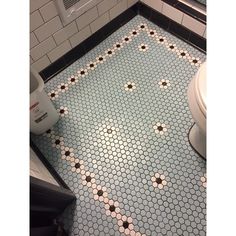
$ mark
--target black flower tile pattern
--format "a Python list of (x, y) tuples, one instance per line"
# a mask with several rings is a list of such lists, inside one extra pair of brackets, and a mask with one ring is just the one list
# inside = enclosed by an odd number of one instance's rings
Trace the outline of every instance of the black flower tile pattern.
[(52, 147), (55, 147), (59, 149), (62, 147), (64, 147), (64, 138), (59, 136), (55, 136), (52, 140)]
[(78, 81), (78, 77), (76, 76), (70, 76), (72, 77), (68, 78), (68, 84), (71, 85), (69, 84), (73, 85), (77, 83)]
[(49, 96), (51, 100), (55, 100), (58, 96), (58, 92), (53, 90), (49, 93), (48, 92), (48, 96)]
[(186, 50), (179, 50), (177, 53), (177, 54), (179, 57), (180, 58), (185, 58), (190, 59), (189, 54)]
[(155, 133), (162, 135), (166, 133), (167, 131), (167, 126), (163, 123), (157, 122), (153, 127), (155, 131)]
[(84, 77), (88, 74), (88, 70), (86, 69), (81, 68), (81, 69), (77, 71), (78, 76), (83, 77)]
[(166, 186), (167, 185), (167, 181), (165, 180), (165, 176), (162, 174), (156, 173), (151, 179), (153, 183), (153, 185), (156, 189), (156, 187), (160, 189), (163, 189), (165, 185)]
[(167, 79), (162, 79), (162, 80), (158, 82), (159, 87), (162, 89), (166, 89), (171, 85), (169, 80)]
[(97, 67), (97, 63), (96, 62), (92, 62), (92, 61), (88, 63), (87, 66), (87, 70), (93, 70)]
[(130, 91), (131, 92), (135, 90), (136, 88), (136, 86), (134, 82), (127, 82), (124, 87), (126, 91)]
[(100, 56), (96, 57), (96, 62), (98, 63), (102, 63), (106, 61), (106, 60), (105, 56), (99, 55)]
[(68, 84), (66, 83), (60, 83), (62, 84), (58, 85), (58, 90), (61, 92), (66, 92), (64, 91), (68, 90)]
[[(68, 114), (61, 117), (54, 127), (40, 136), (33, 135), (33, 140), (48, 160), (75, 194), (77, 199), (75, 204), (68, 207), (60, 217), (69, 235), (132, 235), (136, 236), (147, 235), (206, 235), (206, 222), (205, 218), (206, 210), (206, 163), (190, 146), (187, 135), (193, 121), (187, 102), (186, 93), (189, 82), (205, 59), (204, 55), (184, 42), (149, 22), (142, 17), (137, 16), (88, 53), (52, 79), (46, 84), (45, 88), (58, 110), (62, 107), (68, 107)], [(140, 52), (138, 47), (142, 44), (148, 45), (148, 51)], [(58, 86), (64, 83), (68, 85), (63, 91)], [(126, 36), (131, 39), (124, 42)], [(174, 45), (173, 49), (168, 47)], [(75, 78), (76, 82), (70, 80)]]
[(64, 106), (62, 106), (58, 109), (57, 110), (58, 112), (61, 117), (63, 117), (67, 115), (68, 113), (68, 108)]
[(138, 47), (140, 52), (141, 51), (146, 52), (149, 48), (147, 44), (142, 43), (142, 45), (141, 43)]

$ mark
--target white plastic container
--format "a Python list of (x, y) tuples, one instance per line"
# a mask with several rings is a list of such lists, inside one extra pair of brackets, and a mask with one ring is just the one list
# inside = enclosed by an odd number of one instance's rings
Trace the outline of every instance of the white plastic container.
[(43, 88), (44, 88), (44, 82), (38, 72), (36, 72), (31, 66), (30, 73), (30, 131), (35, 134), (41, 134), (48, 130), (50, 128), (58, 121), (59, 117), (59, 115), (56, 110), (54, 106), (45, 92)]

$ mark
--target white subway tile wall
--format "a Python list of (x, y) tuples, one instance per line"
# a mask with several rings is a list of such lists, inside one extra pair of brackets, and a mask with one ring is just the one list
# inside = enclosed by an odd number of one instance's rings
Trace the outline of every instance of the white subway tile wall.
[(31, 13), (36, 10), (40, 8), (44, 5), (50, 1), (51, 0), (30, 0), (30, 11)]
[(130, 7), (139, 1), (140, 0), (128, 0), (128, 7)]
[(103, 0), (102, 2), (97, 5), (98, 10), (99, 14), (99, 15), (103, 15), (103, 13), (104, 13), (110, 9), (117, 4), (118, 1), (116, 0)]
[(33, 60), (30, 55), (30, 64), (34, 63), (33, 62)]
[(86, 12), (82, 15), (76, 19), (77, 26), (79, 30), (83, 29), (86, 26), (92, 22), (97, 18), (98, 18), (98, 12), (97, 7), (95, 7)]
[(33, 48), (31, 50), (31, 55), (33, 60), (35, 61), (37, 60), (49, 52), (56, 47), (56, 44), (52, 37), (50, 37), (44, 41)]
[(205, 28), (205, 31), (203, 37), (206, 38), (207, 36), (206, 37), (207, 32), (207, 28)]
[(40, 71), (46, 67), (51, 64), (51, 63), (47, 55), (45, 55), (38, 60), (33, 63), (32, 62), (32, 66), (36, 69), (34, 70)]
[(54, 40), (55, 40), (57, 45), (61, 44), (64, 41), (72, 36), (78, 32), (78, 29), (76, 25), (75, 21), (72, 22), (60, 30), (56, 32), (53, 36)]
[(62, 56), (71, 49), (71, 46), (68, 40), (67, 40), (60, 45), (54, 49), (50, 52), (49, 51), (48, 56), (50, 60), (51, 61), (53, 62)]
[(97, 1), (97, 5), (93, 7), (78, 17), (68, 24), (64, 25), (54, 1), (52, 0), (30, 0), (30, 63), (34, 66), (36, 70), (40, 71), (49, 65), (60, 57), (83, 41), (117, 16), (137, 2), (139, 0), (101, 0)]
[(33, 32), (31, 32), (30, 35), (30, 48), (31, 48), (37, 45), (39, 42), (38, 40)]
[(168, 4), (165, 3), (163, 4), (162, 13), (171, 19), (181, 24), (183, 16), (183, 12), (173, 7)]
[(47, 22), (34, 31), (36, 35), (36, 36), (39, 40), (41, 42), (53, 34), (57, 31), (61, 29), (63, 27), (60, 19), (59, 16), (56, 16), (56, 17)]
[(198, 21), (197, 21), (193, 18), (188, 15), (184, 14), (182, 24), (183, 25), (187, 28), (191, 29), (191, 30), (199, 35), (203, 36), (205, 31), (206, 25)]
[(54, 2), (52, 1), (49, 2), (49, 3), (45, 5), (41, 8), (40, 7), (40, 12), (45, 22), (51, 19), (57, 15), (58, 15), (58, 11), (57, 10)]
[(125, 0), (121, 0), (120, 2), (109, 11), (110, 15), (110, 19), (113, 19), (119, 15), (128, 8), (127, 5), (127, 1)]
[(73, 47), (77, 46), (79, 44), (91, 35), (91, 31), (89, 26), (85, 27), (85, 28), (74, 35), (69, 39), (72, 46)]
[(94, 33), (101, 28), (106, 24), (109, 22), (109, 13), (107, 12), (105, 13), (90, 24), (90, 26), (92, 33)]
[(162, 12), (163, 2), (162, 0), (142, 0), (142, 2), (154, 9), (160, 12)]
[(161, 0), (142, 0), (140, 1), (149, 6), (155, 10), (162, 13), (164, 15), (165, 15), (175, 21), (201, 36), (205, 38), (206, 38), (206, 34), (205, 33), (206, 29), (206, 25), (191, 17), (178, 10), (171, 6), (165, 3)]
[(30, 16), (30, 31), (32, 31), (36, 29), (43, 24), (44, 24), (43, 18), (41, 16), (39, 12), (40, 11), (37, 11), (33, 12)]

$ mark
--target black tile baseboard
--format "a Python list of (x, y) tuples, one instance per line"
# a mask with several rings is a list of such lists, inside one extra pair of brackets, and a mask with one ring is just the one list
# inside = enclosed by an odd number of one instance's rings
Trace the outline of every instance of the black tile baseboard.
[[(185, 27), (177, 23), (166, 16), (146, 5), (144, 3), (138, 2), (103, 27), (95, 33), (57, 60), (41, 71), (40, 74), (44, 80), (46, 82), (66, 68), (74, 62), (83, 56), (92, 49), (125, 24), (138, 14), (144, 17), (165, 30), (171, 33), (190, 44), (199, 50), (205, 53), (206, 51), (206, 39), (196, 34)], [(174, 2), (177, 0), (167, 0), (170, 2)]]

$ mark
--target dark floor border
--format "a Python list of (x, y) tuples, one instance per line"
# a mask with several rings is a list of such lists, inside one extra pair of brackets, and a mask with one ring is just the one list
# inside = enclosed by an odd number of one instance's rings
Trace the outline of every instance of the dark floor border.
[(32, 138), (30, 138), (30, 146), (37, 156), (42, 162), (54, 178), (57, 181), (61, 188), (66, 188), (64, 189), (70, 190), (70, 189), (64, 181), (60, 176), (55, 170), (39, 149), (34, 143), (32, 140)]
[[(191, 7), (184, 3), (177, 0), (161, 0), (164, 2), (179, 10), (188, 15), (205, 24), (206, 24), (206, 15), (205, 15)], [(202, 3), (201, 5), (203, 5)]]
[(143, 3), (138, 2), (138, 13), (150, 21), (172, 34), (204, 53), (206, 53), (206, 39), (193, 32), (187, 28), (180, 24), (172, 20), (166, 16), (155, 10)]

